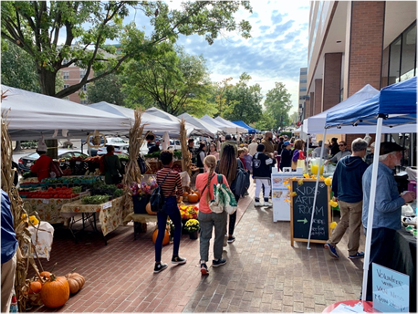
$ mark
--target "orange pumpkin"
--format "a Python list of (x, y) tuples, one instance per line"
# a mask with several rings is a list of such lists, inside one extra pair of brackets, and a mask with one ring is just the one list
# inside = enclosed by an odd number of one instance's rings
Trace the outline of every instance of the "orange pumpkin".
[(51, 277), (51, 273), (47, 271), (44, 271), (40, 273), (41, 278), (45, 281), (45, 280), (49, 280)]
[(69, 284), (70, 292), (72, 294), (74, 294), (78, 292), (83, 286), (85, 282), (85, 278), (81, 275), (77, 273), (70, 273), (65, 276)]
[(45, 306), (49, 308), (57, 308), (63, 306), (68, 300), (70, 295), (70, 291), (68, 282), (66, 278), (62, 276), (61, 277), (57, 277), (51, 273), (51, 279), (44, 284), (40, 293), (41, 299)]
[(185, 191), (184, 193), (183, 191), (183, 197), (188, 196), (189, 193)]
[(200, 201), (201, 196), (200, 192), (196, 190), (196, 191), (193, 192), (198, 195)]
[(42, 287), (42, 283), (39, 281), (32, 281), (34, 282), (30, 282), (30, 284), (28, 292), (29, 294), (38, 293), (41, 291)]
[(197, 203), (199, 200), (199, 195), (193, 192), (191, 192), (188, 196), (188, 202), (191, 203)]
[(157, 213), (152, 211), (151, 209), (151, 205), (150, 202), (148, 202), (145, 209), (146, 209), (146, 212), (150, 215), (156, 215)]
[[(163, 243), (161, 244), (166, 245), (169, 243), (169, 234), (167, 230), (165, 230), (165, 234), (163, 239)], [(152, 240), (154, 244), (155, 244), (157, 236), (158, 236), (158, 229), (156, 229), (153, 233)]]

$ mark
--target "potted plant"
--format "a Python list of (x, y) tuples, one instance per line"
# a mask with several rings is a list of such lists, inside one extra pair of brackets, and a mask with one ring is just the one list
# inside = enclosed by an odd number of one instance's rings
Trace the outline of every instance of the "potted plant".
[(184, 227), (185, 229), (189, 234), (190, 239), (192, 239), (194, 240), (198, 238), (198, 235), (197, 235), (200, 228), (199, 221), (196, 219), (189, 219), (186, 223)]
[(149, 201), (152, 191), (158, 186), (154, 177), (150, 177), (147, 182), (143, 182), (139, 183), (133, 182), (130, 186), (134, 208), (134, 213), (139, 214), (147, 214), (146, 207)]

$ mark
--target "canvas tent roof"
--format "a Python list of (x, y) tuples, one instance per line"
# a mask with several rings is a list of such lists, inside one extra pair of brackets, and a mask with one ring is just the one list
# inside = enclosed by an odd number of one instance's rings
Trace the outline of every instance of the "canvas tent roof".
[(233, 128), (222, 123), (221, 122), (214, 119), (207, 115), (206, 115), (199, 119), (222, 130), (223, 132), (228, 133), (233, 133), (235, 132), (235, 128)]
[(228, 120), (222, 118), (222, 117), (219, 116), (214, 119), (217, 121), (219, 121), (232, 128), (236, 128), (234, 129), (236, 130), (231, 133), (248, 133), (248, 129), (245, 128), (237, 125)]
[(237, 121), (230, 121), (233, 123), (238, 125), (238, 126), (246, 128), (249, 131), (247, 132), (252, 134), (255, 133), (260, 132), (260, 131), (256, 129), (251, 127), (244, 122), (245, 121), (239, 120)]
[(201, 129), (206, 131), (208, 136), (213, 137), (218, 133), (222, 133), (222, 130), (217, 127), (197, 118), (192, 116), (188, 113), (184, 113), (180, 115), (176, 118), (182, 119), (182, 118), (186, 121), (198, 127)]
[[(2, 92), (6, 92), (6, 97), (2, 102), (2, 111), (10, 109), (7, 119), (9, 123), (9, 133), (13, 140), (19, 140), (39, 138), (42, 134), (46, 138), (52, 138), (56, 130), (67, 130), (72, 137), (77, 137), (82, 138), (94, 130), (104, 130), (108, 131), (117, 130), (129, 130), (130, 126), (130, 121), (125, 117), (105, 112), (79, 104), (74, 102), (3, 85), (1, 85)], [(56, 137), (65, 137), (65, 131), (63, 136), (61, 131)]]

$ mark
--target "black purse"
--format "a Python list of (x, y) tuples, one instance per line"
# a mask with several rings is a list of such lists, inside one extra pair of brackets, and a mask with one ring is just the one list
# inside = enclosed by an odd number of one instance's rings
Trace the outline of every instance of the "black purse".
[[(162, 211), (164, 210), (165, 202), (165, 198), (161, 187), (170, 173), (171, 173), (171, 169), (165, 177), (161, 184), (158, 185), (154, 190), (151, 195), (150, 199), (151, 211), (156, 212)], [(174, 190), (175, 189), (175, 185), (173, 189)]]

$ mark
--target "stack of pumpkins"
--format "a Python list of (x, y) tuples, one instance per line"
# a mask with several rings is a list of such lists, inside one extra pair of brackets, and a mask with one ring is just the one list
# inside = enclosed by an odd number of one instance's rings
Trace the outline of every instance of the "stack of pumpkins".
[(40, 278), (30, 282), (27, 292), (31, 301), (32, 300), (40, 299), (40, 303), (49, 308), (57, 308), (63, 306), (68, 300), (71, 294), (77, 293), (83, 286), (85, 282), (85, 278), (81, 275), (77, 273), (70, 273), (65, 276), (57, 276), (52, 273), (45, 271), (40, 273)]

